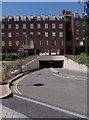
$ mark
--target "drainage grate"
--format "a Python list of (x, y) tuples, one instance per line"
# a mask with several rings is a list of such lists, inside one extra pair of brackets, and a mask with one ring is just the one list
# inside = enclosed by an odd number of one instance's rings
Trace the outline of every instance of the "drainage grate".
[(40, 83), (35, 83), (37, 84), (33, 84), (33, 86), (44, 86), (44, 84)]

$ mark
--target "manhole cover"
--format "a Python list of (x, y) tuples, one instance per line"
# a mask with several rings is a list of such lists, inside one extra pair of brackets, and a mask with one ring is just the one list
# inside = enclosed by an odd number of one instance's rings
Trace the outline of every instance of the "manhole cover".
[(37, 84), (33, 84), (33, 86), (43, 86), (45, 84), (39, 83), (35, 83)]

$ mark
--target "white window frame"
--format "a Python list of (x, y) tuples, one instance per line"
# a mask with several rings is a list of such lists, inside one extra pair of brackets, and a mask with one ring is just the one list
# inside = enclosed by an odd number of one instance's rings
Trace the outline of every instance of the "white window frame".
[(30, 29), (34, 29), (34, 24), (30, 24)]
[(63, 37), (63, 32), (59, 32), (59, 37)]
[(56, 24), (54, 22), (52, 25), (52, 29), (55, 29), (56, 28)]
[(8, 34), (8, 38), (11, 38), (12, 37), (12, 33), (10, 31)]
[(40, 29), (41, 28), (41, 24), (39, 22), (37, 25), (37, 29)]
[(45, 37), (48, 37), (48, 32), (45, 32)]
[(45, 23), (45, 29), (48, 29), (48, 25), (49, 24)]
[(56, 32), (52, 32), (52, 37), (56, 37)]
[(19, 24), (15, 24), (15, 29), (19, 29)]
[(30, 32), (30, 37), (33, 37), (34, 36), (34, 32)]
[(24, 29), (26, 29), (26, 24), (23, 24), (22, 27)]
[(12, 25), (10, 24), (8, 24), (8, 29), (11, 29)]
[(61, 22), (59, 25), (60, 30), (61, 29), (63, 29), (63, 24)]

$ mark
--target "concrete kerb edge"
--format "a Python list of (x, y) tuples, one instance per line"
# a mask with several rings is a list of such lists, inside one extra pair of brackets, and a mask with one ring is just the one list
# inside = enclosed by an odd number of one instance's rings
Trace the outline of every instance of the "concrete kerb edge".
[[(21, 73), (16, 76), (9, 81), (5, 86), (8, 88), (9, 88), (9, 92), (5, 95), (0, 97), (0, 99), (3, 99), (8, 97), (12, 94), (11, 89), (11, 85), (14, 81), (27, 74), (36, 70), (37, 70), (37, 68), (34, 70), (32, 70), (28, 72)], [(31, 63), (32, 62), (40, 57), (38, 55), (37, 58), (29, 62), (30, 65)]]
[(1, 97), (0, 98), (0, 99), (9, 98), (7, 97), (12, 96), (10, 95), (14, 93), (11, 92), (11, 85), (14, 81), (27, 74), (31, 72), (33, 72), (40, 69), (41, 68), (35, 68), (37, 69), (33, 69), (27, 72), (22, 73), (16, 76), (9, 81), (6, 85), (6, 88), (7, 86), (9, 88), (9, 92), (5, 95)]
[(24, 75), (26, 74), (24, 73), (22, 73), (18, 75), (13, 78), (5, 85), (3, 85), (9, 89), (9, 90), (7, 94), (0, 97), (0, 99), (3, 99), (8, 97), (11, 96), (12, 92), (11, 91), (11, 83), (13, 82)]
[[(40, 69), (38, 68), (31, 70), (27, 72), (21, 73), (16, 76), (9, 81), (6, 85), (6, 88), (7, 86), (9, 88), (9, 92), (5, 95), (0, 97), (0, 99), (2, 99), (6, 98), (12, 94), (11, 89), (11, 85), (14, 81), (27, 74), (34, 71)], [(38, 55), (37, 58), (33, 60), (28, 63), (32, 64), (30, 63), (32, 62), (38, 58), (40, 57)]]

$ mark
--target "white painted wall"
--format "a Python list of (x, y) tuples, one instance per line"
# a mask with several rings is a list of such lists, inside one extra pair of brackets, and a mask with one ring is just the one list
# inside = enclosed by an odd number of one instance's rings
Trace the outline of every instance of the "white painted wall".
[(67, 69), (74, 70), (74, 71), (87, 72), (88, 67), (82, 64), (79, 64), (70, 59), (64, 58), (64, 68)]

